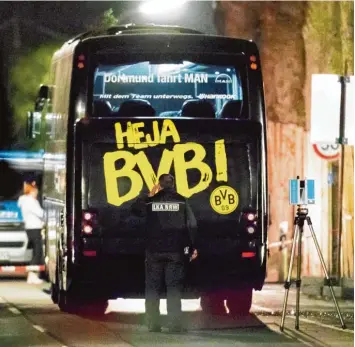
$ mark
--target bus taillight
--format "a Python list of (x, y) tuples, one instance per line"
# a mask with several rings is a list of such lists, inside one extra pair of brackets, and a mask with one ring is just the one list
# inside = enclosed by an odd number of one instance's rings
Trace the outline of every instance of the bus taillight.
[(256, 230), (255, 227), (251, 226), (249, 226), (247, 227), (247, 231), (249, 234), (253, 234), (255, 231)]
[(242, 258), (251, 258), (256, 256), (256, 253), (254, 252), (242, 252)]
[(244, 211), (242, 216), (243, 220), (249, 223), (253, 224), (257, 219), (257, 215), (256, 211), (246, 211), (245, 213)]
[(93, 230), (92, 226), (88, 225), (84, 225), (82, 229), (83, 233), (89, 235), (90, 233), (91, 235)]
[(257, 211), (253, 209), (249, 208), (244, 210), (241, 216), (240, 222), (241, 227), (250, 235), (254, 234), (256, 232), (257, 228), (258, 221)]
[(82, 214), (82, 233), (85, 235), (89, 235), (93, 234), (94, 229), (97, 225), (97, 215), (95, 212), (91, 211), (83, 211)]
[(248, 213), (247, 215), (246, 213), (246, 219), (249, 221), (254, 221), (256, 219), (256, 215), (252, 213)]
[(79, 69), (83, 69), (85, 66), (85, 62), (84, 64), (85, 59), (85, 55), (84, 54), (80, 54), (78, 57), (78, 61), (77, 66)]
[(83, 214), (83, 218), (85, 221), (89, 221), (93, 219), (93, 213), (88, 212), (84, 212)]

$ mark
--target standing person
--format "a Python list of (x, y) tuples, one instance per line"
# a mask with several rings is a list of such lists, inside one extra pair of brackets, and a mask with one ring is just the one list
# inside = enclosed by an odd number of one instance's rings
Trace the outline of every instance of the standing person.
[(169, 326), (169, 332), (179, 332), (183, 331), (181, 301), (184, 277), (184, 261), (185, 257), (184, 250), (187, 246), (191, 251), (191, 261), (197, 257), (197, 251), (194, 246), (196, 227), (196, 220), (190, 207), (186, 199), (175, 191), (174, 186), (174, 179), (172, 175), (164, 174), (159, 179), (159, 184), (155, 186), (147, 198), (137, 201), (134, 207), (135, 211), (141, 211), (145, 209), (146, 215), (146, 292), (146, 317), (149, 331), (154, 332), (160, 332), (161, 328), (159, 307), (161, 284), (164, 278), (167, 289), (167, 306)]
[[(31, 261), (31, 265), (43, 265), (43, 243), (41, 233), (41, 231), (44, 225), (44, 212), (39, 203), (38, 198), (38, 189), (34, 180), (31, 179), (24, 182), (24, 194), (19, 197), (18, 204), (21, 210), (29, 243), (31, 243), (33, 248), (33, 256)], [(39, 284), (43, 282), (35, 272), (28, 272), (27, 282), (33, 284)]]

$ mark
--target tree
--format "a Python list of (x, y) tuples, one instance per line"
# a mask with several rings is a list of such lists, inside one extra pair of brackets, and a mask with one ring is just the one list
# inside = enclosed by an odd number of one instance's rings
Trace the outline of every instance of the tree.
[(14, 124), (13, 131), (17, 141), (22, 142), (25, 137), (25, 132), (27, 124), (27, 111), (33, 111), (35, 99), (40, 85), (49, 83), (49, 76), (51, 59), (54, 53), (59, 47), (59, 45), (54, 43), (48, 43), (28, 52), (18, 59), (18, 60), (10, 70), (10, 89), (11, 87), (10, 99), (14, 113), (13, 124)]
[[(12, 105), (14, 113), (13, 122), (13, 134), (18, 143), (23, 143), (25, 139), (25, 132), (27, 125), (27, 111), (33, 111), (35, 100), (40, 84), (49, 84), (50, 70), (51, 59), (55, 51), (59, 48), (61, 44), (53, 43), (47, 43), (28, 51), (20, 57), (10, 70), (10, 92), (11, 96), (10, 101)], [(108, 9), (98, 18), (96, 22), (87, 28), (95, 32), (99, 32), (107, 28), (118, 24), (118, 18), (115, 17), (112, 9)]]
[(3, 54), (0, 52), (0, 149), (9, 146), (11, 139), (11, 121), (10, 123), (11, 115), (11, 110), (8, 98), (8, 92), (6, 86), (6, 80), (3, 68), (4, 64)]
[(116, 18), (113, 12), (112, 8), (109, 9), (103, 12), (99, 18), (93, 24), (89, 26), (89, 30), (95, 31), (99, 31), (98, 32), (113, 26), (118, 25), (119, 21), (117, 17)]

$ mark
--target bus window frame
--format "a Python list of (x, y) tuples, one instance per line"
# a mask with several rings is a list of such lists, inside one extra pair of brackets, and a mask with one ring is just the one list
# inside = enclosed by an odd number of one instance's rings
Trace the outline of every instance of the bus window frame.
[[(87, 85), (87, 89), (88, 93), (87, 98), (87, 106), (86, 104), (87, 113), (92, 119), (92, 108), (94, 96), (93, 94), (94, 88), (94, 77), (95, 71), (99, 65), (125, 65), (148, 61), (152, 61), (157, 62), (159, 57), (164, 63), (181, 61), (186, 60), (199, 64), (207, 64), (234, 67), (238, 73), (241, 81), (242, 93), (243, 97), (242, 102), (242, 108), (241, 112), (247, 115), (247, 119), (251, 119), (249, 112), (249, 79), (247, 59), (243, 51), (237, 54), (217, 53), (205, 53), (202, 58), (200, 53), (194, 52), (187, 52), (183, 54), (179, 53), (163, 52), (158, 53), (149, 51), (143, 52), (135, 52), (133, 51), (123, 56), (118, 53), (104, 53), (98, 52), (90, 59), (87, 76), (88, 76)], [(164, 59), (160, 58), (164, 55)], [(217, 121), (219, 118), (215, 117)]]

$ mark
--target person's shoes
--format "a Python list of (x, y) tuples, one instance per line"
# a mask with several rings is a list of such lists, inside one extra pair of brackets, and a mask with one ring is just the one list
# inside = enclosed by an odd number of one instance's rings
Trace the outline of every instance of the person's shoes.
[(43, 280), (42, 280), (38, 277), (36, 273), (32, 272), (29, 272), (27, 278), (27, 283), (30, 284), (42, 284), (43, 282)]
[(149, 326), (148, 329), (149, 332), (160, 332), (162, 331), (161, 327), (157, 325), (152, 325), (154, 326)]

